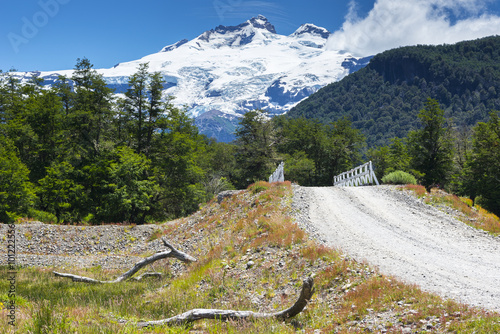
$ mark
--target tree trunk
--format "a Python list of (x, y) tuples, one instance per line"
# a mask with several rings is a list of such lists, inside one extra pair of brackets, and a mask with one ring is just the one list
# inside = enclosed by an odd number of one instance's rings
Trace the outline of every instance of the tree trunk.
[(298, 299), (294, 305), (287, 309), (276, 313), (261, 313), (250, 311), (221, 310), (219, 309), (194, 309), (170, 318), (161, 320), (144, 322), (139, 322), (137, 325), (142, 328), (147, 327), (161, 326), (166, 325), (170, 326), (177, 325), (182, 325), (199, 320), (206, 319), (227, 321), (228, 320), (250, 320), (262, 318), (275, 318), (279, 320), (284, 320), (293, 317), (302, 312), (311, 298), (314, 292), (313, 285), (313, 277), (309, 277), (304, 280), (301, 293)]

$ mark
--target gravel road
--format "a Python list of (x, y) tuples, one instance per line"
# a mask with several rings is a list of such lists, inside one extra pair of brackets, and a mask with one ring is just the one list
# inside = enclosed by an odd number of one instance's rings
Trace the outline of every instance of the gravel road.
[(500, 311), (500, 238), (472, 228), (449, 215), (394, 187), (386, 186), (341, 188), (337, 187), (294, 187), (294, 206), (301, 211), (310, 231), (329, 245), (341, 249), (350, 256), (377, 266), (383, 273), (396, 276), (406, 282), (418, 284), (422, 289), (469, 304), (493, 310)]

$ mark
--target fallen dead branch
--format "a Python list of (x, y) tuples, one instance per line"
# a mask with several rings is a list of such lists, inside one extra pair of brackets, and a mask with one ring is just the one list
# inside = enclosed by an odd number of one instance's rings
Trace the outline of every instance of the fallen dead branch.
[(153, 277), (160, 278), (164, 275), (162, 273), (156, 272), (148, 272), (144, 273), (139, 276), (135, 277), (132, 277), (129, 279), (133, 280), (140, 281), (144, 278)]
[[(59, 277), (63, 277), (70, 278), (75, 282), (94, 283), (102, 284), (117, 283), (126, 280), (132, 276), (144, 267), (161, 259), (170, 258), (175, 258), (183, 262), (187, 263), (192, 262), (196, 262), (197, 259), (183, 252), (176, 249), (171, 245), (164, 239), (162, 239), (165, 246), (171, 250), (167, 251), (159, 252), (138, 262), (129, 270), (118, 277), (114, 280), (110, 281), (105, 281), (97, 280), (92, 278), (81, 276), (65, 273), (53, 272), (55, 276)], [(158, 272), (153, 274), (145, 274), (136, 279), (139, 280), (143, 277), (148, 276), (158, 276)]]
[(298, 299), (293, 306), (285, 310), (274, 313), (260, 313), (249, 311), (221, 310), (219, 309), (194, 309), (176, 316), (166, 319), (154, 321), (140, 322), (137, 325), (142, 328), (147, 327), (161, 326), (166, 325), (170, 326), (187, 324), (199, 320), (206, 319), (227, 321), (230, 320), (249, 320), (265, 318), (275, 318), (279, 320), (284, 320), (293, 317), (302, 312), (311, 298), (314, 292), (313, 285), (313, 277), (309, 277), (303, 281), (302, 290)]

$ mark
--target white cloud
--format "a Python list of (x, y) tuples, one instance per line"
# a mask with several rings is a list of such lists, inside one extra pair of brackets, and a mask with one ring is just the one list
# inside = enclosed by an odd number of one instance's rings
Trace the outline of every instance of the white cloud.
[[(421, 44), (434, 44), (453, 43), (493, 35), (500, 35), (500, 16), (486, 14), (488, 0), (377, 0), (373, 8), (365, 18), (359, 18), (356, 12), (356, 3), (351, 0), (348, 13), (342, 28), (331, 36), (327, 44), (330, 49), (346, 51), (358, 56), (372, 55), (386, 50), (402, 46)], [(450, 15), (454, 15), (455, 19), (453, 23)]]

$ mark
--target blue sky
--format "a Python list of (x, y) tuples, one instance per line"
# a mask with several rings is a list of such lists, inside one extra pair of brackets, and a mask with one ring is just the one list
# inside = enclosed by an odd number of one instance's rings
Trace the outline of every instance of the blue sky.
[(388, 48), (419, 43), (430, 44), (454, 42), (462, 39), (473, 38), (500, 33), (500, 1), (496, 0), (303, 0), (271, 1), (223, 0), (119, 0), (0, 0), (0, 7), (3, 14), (0, 23), (0, 69), (5, 71), (14, 68), (21, 71), (70, 69), (74, 67), (77, 58), (87, 57), (98, 68), (111, 67), (120, 62), (134, 60), (158, 51), (164, 46), (185, 38), (192, 39), (205, 31), (220, 25), (237, 25), (258, 14), (266, 16), (280, 34), (291, 35), (302, 23), (313, 23), (336, 33), (329, 45), (334, 48), (344, 49), (358, 55), (368, 55)]

